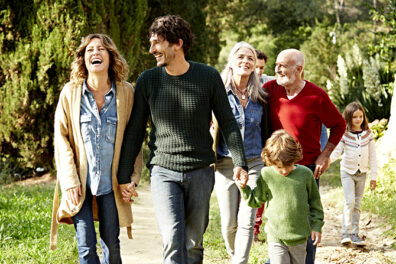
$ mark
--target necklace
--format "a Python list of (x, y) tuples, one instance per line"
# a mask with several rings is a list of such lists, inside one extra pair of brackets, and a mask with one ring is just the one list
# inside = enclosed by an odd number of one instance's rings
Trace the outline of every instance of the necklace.
[(241, 91), (237, 88), (235, 86), (236, 90), (240, 93), (238, 94), (241, 94), (241, 99), (244, 100), (246, 99), (246, 95), (245, 95), (248, 90), (247, 89), (246, 87), (243, 91)]

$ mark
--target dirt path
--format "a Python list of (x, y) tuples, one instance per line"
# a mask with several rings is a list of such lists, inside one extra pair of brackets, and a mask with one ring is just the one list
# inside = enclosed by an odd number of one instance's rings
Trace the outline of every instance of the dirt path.
[(317, 249), (316, 257), (316, 261), (322, 264), (353, 264), (371, 264), (396, 263), (396, 251), (390, 247), (395, 240), (387, 240), (382, 234), (388, 229), (392, 226), (385, 226), (384, 228), (379, 218), (375, 216), (370, 216), (366, 213), (361, 213), (360, 230), (360, 234), (364, 236), (367, 246), (363, 248), (354, 246), (346, 247), (340, 244), (341, 227), (342, 215), (342, 211), (327, 201), (332, 199), (326, 199), (333, 194), (321, 187), (321, 193), (322, 201), (325, 213), (325, 224), (323, 228), (323, 234), (322, 241)]
[[(378, 216), (371, 216), (366, 213), (362, 213), (360, 224), (361, 233), (368, 245), (364, 248), (356, 247), (341, 247), (340, 240), (342, 209), (331, 203), (334, 193), (328, 190), (325, 186), (321, 186), (321, 195), (325, 213), (325, 224), (323, 228), (323, 234), (322, 241), (317, 249), (316, 260), (316, 264), (373, 264), (396, 263), (396, 251), (390, 247), (396, 239), (388, 239), (382, 234), (392, 226), (384, 226), (381, 220)], [(133, 231), (134, 240), (128, 239), (125, 228), (122, 228), (120, 237), (122, 258), (124, 263), (145, 264), (158, 264), (162, 262), (162, 250), (161, 239), (158, 232), (149, 186), (142, 186), (138, 188), (139, 197), (133, 205), (134, 218)], [(47, 174), (41, 177), (32, 178), (18, 183), (28, 185), (53, 182), (53, 179)]]
[(132, 240), (128, 239), (125, 228), (122, 228), (120, 236), (121, 245), (121, 251), (123, 263), (144, 264), (157, 264), (162, 263), (162, 245), (156, 222), (151, 195), (151, 192), (148, 186), (143, 186), (138, 188), (139, 197), (132, 206), (134, 221), (132, 229), (133, 238)]

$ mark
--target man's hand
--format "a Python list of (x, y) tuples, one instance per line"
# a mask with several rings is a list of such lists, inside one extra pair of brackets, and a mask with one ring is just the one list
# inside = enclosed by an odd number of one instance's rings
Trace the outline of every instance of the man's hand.
[(81, 186), (80, 186), (73, 188), (66, 190), (67, 198), (73, 205), (77, 206), (80, 200), (80, 196), (82, 195)]
[(330, 161), (329, 157), (326, 157), (326, 155), (321, 155), (324, 153), (322, 152), (315, 161), (315, 166), (314, 177), (315, 179), (319, 179), (320, 176), (328, 169), (330, 165)]
[(249, 177), (247, 172), (240, 167), (235, 167), (233, 170), (234, 173), (233, 178), (234, 179), (236, 183), (239, 188), (244, 188), (246, 185)]
[(315, 168), (314, 175), (315, 179), (319, 179), (320, 176), (329, 168), (330, 164), (330, 156), (335, 147), (335, 145), (329, 142), (328, 142), (325, 147), (321, 153), (317, 158), (315, 161)]
[(312, 231), (311, 234), (311, 238), (313, 242), (313, 245), (316, 245), (320, 243), (321, 241), (321, 233), (314, 231)]
[(138, 194), (135, 189), (136, 188), (136, 184), (132, 181), (131, 183), (123, 184), (119, 184), (119, 186), (123, 199), (126, 203), (131, 203), (134, 201), (131, 196), (138, 197)]

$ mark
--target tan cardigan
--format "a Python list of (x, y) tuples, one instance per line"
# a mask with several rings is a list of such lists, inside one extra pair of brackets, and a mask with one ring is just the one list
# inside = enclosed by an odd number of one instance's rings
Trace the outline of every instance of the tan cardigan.
[[(64, 87), (61, 92), (55, 115), (55, 131), (54, 136), (55, 158), (57, 173), (57, 182), (54, 195), (52, 218), (50, 241), (50, 249), (56, 249), (57, 243), (58, 223), (73, 224), (72, 217), (79, 212), (85, 199), (87, 175), (87, 159), (83, 141), (80, 130), (80, 108), (82, 89), (82, 83), (69, 82)], [(134, 97), (133, 89), (132, 85), (126, 82), (117, 82), (116, 85), (117, 127), (114, 152), (112, 167), (112, 183), (118, 214), (120, 227), (127, 227), (128, 237), (132, 240), (131, 226), (133, 219), (131, 205), (123, 201), (116, 177), (124, 131), (130, 116), (133, 105)], [(81, 185), (82, 193), (79, 203), (76, 207), (67, 199), (66, 195), (62, 195), (60, 206), (59, 204), (58, 183), (63, 193), (67, 190)], [(136, 159), (135, 168), (131, 180), (138, 184), (141, 176), (142, 164), (142, 151)], [(96, 200), (93, 198), (93, 209), (94, 219), (98, 221)]]

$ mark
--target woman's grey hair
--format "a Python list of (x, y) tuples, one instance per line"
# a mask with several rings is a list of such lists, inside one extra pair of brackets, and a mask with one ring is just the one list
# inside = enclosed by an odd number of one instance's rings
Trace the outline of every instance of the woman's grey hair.
[(251, 45), (246, 42), (242, 41), (235, 44), (230, 53), (228, 57), (227, 65), (221, 74), (222, 79), (226, 88), (231, 85), (234, 89), (235, 85), (233, 79), (233, 75), (232, 62), (236, 53), (242, 48), (246, 48), (252, 51), (254, 58), (254, 69), (249, 77), (247, 87), (250, 99), (254, 102), (259, 102), (266, 103), (267, 94), (260, 84), (259, 78), (255, 72), (255, 68), (257, 60), (257, 56), (255, 50)]

